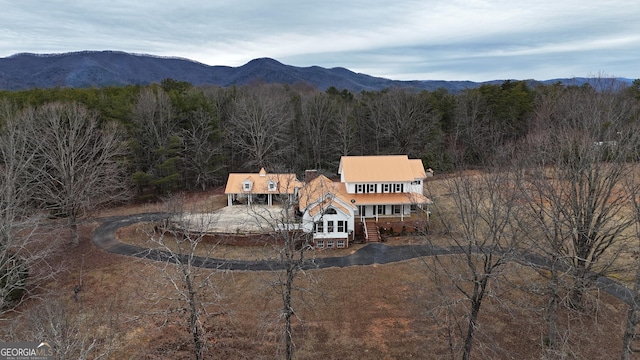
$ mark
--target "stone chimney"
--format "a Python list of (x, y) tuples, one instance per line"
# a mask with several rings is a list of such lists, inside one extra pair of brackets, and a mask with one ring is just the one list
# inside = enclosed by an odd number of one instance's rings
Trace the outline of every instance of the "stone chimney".
[(305, 170), (305, 176), (304, 181), (307, 183), (318, 177), (318, 171), (314, 169), (312, 170)]

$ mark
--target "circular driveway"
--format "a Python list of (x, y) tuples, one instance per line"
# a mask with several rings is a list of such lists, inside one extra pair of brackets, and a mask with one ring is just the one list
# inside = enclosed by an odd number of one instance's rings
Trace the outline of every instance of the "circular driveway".
[[(409, 245), (389, 246), (379, 243), (369, 243), (354, 253), (346, 256), (311, 259), (302, 266), (306, 269), (317, 269), (333, 267), (343, 267), (363, 265), (384, 264), (426, 256), (448, 255), (462, 252), (460, 248), (437, 247), (425, 244), (419, 245)], [(164, 262), (187, 261), (188, 257), (181, 254), (174, 254), (162, 250), (145, 248), (120, 242), (116, 239), (115, 234), (117, 229), (137, 223), (159, 221), (170, 217), (169, 213), (145, 213), (143, 214), (111, 217), (102, 219), (102, 224), (93, 232), (93, 242), (97, 247), (111, 253)], [(284, 269), (284, 263), (274, 260), (251, 261), (245, 260), (230, 260), (210, 258), (195, 256), (191, 262), (191, 266), (225, 270), (270, 271)], [(630, 290), (625, 286), (603, 276), (598, 276), (596, 282), (599, 288), (628, 304), (633, 304), (633, 298)], [(521, 263), (534, 267), (546, 267), (547, 260), (537, 255), (524, 254), (521, 259)]]

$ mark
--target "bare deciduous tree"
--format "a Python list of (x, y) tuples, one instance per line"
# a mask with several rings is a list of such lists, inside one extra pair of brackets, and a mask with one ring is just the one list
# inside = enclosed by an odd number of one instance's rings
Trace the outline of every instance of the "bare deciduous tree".
[[(114, 348), (118, 335), (114, 325), (119, 312), (114, 308), (109, 308), (105, 311), (97, 311), (91, 312), (75, 303), (70, 303), (62, 300), (54, 295), (36, 306), (29, 308), (23, 316), (23, 324), (18, 324), (9, 333), (15, 341), (24, 341), (29, 338), (32, 342), (45, 340), (53, 347), (56, 358), (63, 359), (94, 359), (109, 358), (113, 356)], [(23, 325), (24, 329), (18, 326)]]
[[(533, 161), (528, 163), (527, 170), (530, 174), (530, 186), (536, 190), (536, 197), (531, 199), (530, 203), (537, 203), (538, 213), (543, 212), (554, 217), (552, 227), (562, 245), (556, 247), (560, 258), (566, 259), (575, 277), (571, 300), (574, 307), (582, 307), (582, 295), (596, 274), (605, 274), (613, 265), (624, 244), (625, 230), (634, 223), (631, 219), (619, 216), (628, 204), (629, 194), (620, 190), (632, 168), (626, 161), (637, 135), (629, 128), (629, 104), (620, 100), (618, 93), (581, 88), (569, 89), (558, 95), (553, 109), (545, 113), (551, 116), (537, 119), (541, 128), (531, 135), (527, 152)], [(546, 211), (546, 207), (555, 208), (551, 214)]]
[(490, 160), (493, 154), (492, 153), (497, 145), (501, 143), (501, 130), (489, 121), (486, 108), (486, 101), (477, 90), (465, 90), (456, 97), (456, 101), (454, 123), (450, 133), (449, 146), (450, 155), (456, 164), (478, 164)]
[(213, 119), (206, 112), (199, 110), (192, 114), (187, 128), (183, 131), (184, 145), (182, 156), (187, 172), (193, 174), (194, 179), (192, 181), (203, 190), (220, 180), (219, 179), (219, 172), (223, 166), (218, 163), (223, 152), (221, 143), (216, 139), (219, 135), (213, 125)]
[(336, 135), (337, 105), (333, 99), (324, 93), (316, 93), (302, 97), (300, 108), (301, 113), (300, 126), (303, 133), (303, 137), (300, 144), (306, 148), (309, 158), (309, 164), (315, 169), (327, 168), (331, 160), (339, 157), (338, 148), (334, 142)]
[(353, 109), (351, 104), (344, 102), (338, 105), (336, 120), (336, 130), (338, 138), (338, 148), (340, 157), (352, 154), (356, 148), (356, 143), (355, 139), (357, 131), (356, 130), (357, 127), (352, 113)]
[(132, 117), (133, 123), (136, 127), (135, 132), (136, 147), (143, 153), (138, 154), (144, 164), (154, 164), (156, 160), (153, 152), (165, 146), (168, 139), (177, 134), (178, 125), (174, 118), (174, 111), (168, 95), (160, 88), (146, 88), (139, 95), (134, 108)]
[[(633, 214), (632, 218), (634, 223), (634, 234), (638, 247), (633, 252), (635, 261), (633, 265), (635, 268), (634, 280), (631, 290), (631, 302), (628, 307), (621, 355), (621, 360), (629, 360), (634, 353), (640, 352), (640, 346), (638, 346), (638, 341), (640, 334), (638, 327), (640, 323), (640, 199), (637, 194), (640, 194), (640, 178), (638, 166), (640, 142), (636, 138), (632, 145), (629, 160), (634, 162), (633, 168), (625, 182), (624, 191), (630, 194), (630, 210)], [(635, 118), (631, 125), (632, 133), (637, 134), (637, 128), (640, 118), (640, 103), (633, 101), (635, 93), (627, 91), (628, 99), (635, 104), (635, 109), (631, 112), (635, 114)], [(640, 85), (640, 81), (636, 80), (633, 85)]]
[(637, 344), (639, 334), (637, 329), (640, 322), (640, 198), (637, 196), (640, 192), (640, 180), (638, 177), (638, 169), (636, 168), (632, 173), (626, 183), (625, 190), (631, 194), (631, 209), (633, 216), (635, 231), (635, 236), (639, 246), (635, 251), (635, 271), (633, 285), (631, 290), (632, 300), (628, 307), (625, 328), (623, 335), (623, 343), (621, 355), (621, 360), (630, 360), (633, 354), (639, 352), (640, 348)]
[(0, 185), (0, 315), (14, 308), (30, 295), (41, 293), (42, 286), (59, 271), (49, 262), (53, 241), (43, 243), (38, 241), (38, 235), (42, 221), (32, 200), (35, 184), (32, 169), (35, 154), (29, 146), (29, 135), (24, 126), (23, 119), (17, 116), (17, 112), (8, 104), (4, 102), (0, 104)]
[(274, 85), (257, 85), (250, 88), (245, 88), (243, 93), (239, 94), (234, 100), (233, 111), (225, 129), (235, 151), (246, 155), (245, 167), (272, 167), (278, 164), (285, 155), (291, 150), (293, 146), (287, 137), (293, 117), (293, 111), (290, 100), (286, 94)]
[(155, 302), (169, 301), (171, 308), (163, 314), (170, 319), (177, 315), (178, 321), (182, 323), (191, 337), (193, 348), (192, 353), (195, 359), (204, 359), (208, 351), (206, 323), (221, 312), (211, 312), (211, 308), (218, 307), (222, 296), (218, 286), (216, 277), (223, 273), (216, 268), (208, 265), (208, 258), (214, 257), (216, 244), (210, 242), (205, 244), (206, 232), (214, 218), (210, 216), (193, 216), (197, 211), (187, 211), (184, 196), (176, 196), (168, 201), (169, 215), (165, 220), (145, 232), (151, 242), (162, 250), (164, 259), (160, 268), (164, 281), (162, 286), (168, 282), (171, 289), (170, 294), (166, 295), (161, 291), (156, 294), (149, 294), (149, 299)]
[(100, 123), (97, 113), (77, 103), (50, 103), (32, 111), (27, 110), (21, 120), (28, 123), (28, 139), (31, 149), (35, 154), (31, 169), (36, 183), (35, 197), (53, 214), (67, 216), (74, 244), (78, 244), (77, 219), (92, 210), (114, 201), (126, 198), (128, 189), (122, 161), (127, 152), (119, 126), (114, 123)]
[[(297, 297), (314, 290), (298, 285), (301, 275), (313, 280), (312, 276), (307, 270), (315, 267), (314, 256), (309, 257), (309, 254), (313, 254), (313, 234), (304, 232), (301, 226), (300, 219), (295, 213), (295, 205), (298, 200), (287, 195), (278, 196), (279, 211), (267, 211), (257, 208), (250, 209), (249, 212), (262, 227), (261, 232), (270, 234), (275, 254), (275, 266), (267, 281), (269, 286), (279, 297), (281, 301), (281, 310), (278, 319), (283, 322), (282, 338), (283, 336), (285, 359), (292, 360), (295, 349), (293, 323), (297, 316), (294, 306)], [(280, 177), (277, 181), (281, 189), (293, 189), (295, 185), (291, 177)]]
[(567, 304), (578, 311), (584, 307), (583, 296), (597, 277), (619, 271), (618, 256), (627, 250), (628, 229), (633, 223), (633, 218), (624, 215), (628, 209), (631, 192), (624, 191), (624, 186), (634, 167), (628, 161), (637, 138), (637, 132), (632, 130), (632, 108), (619, 92), (604, 88), (600, 92), (588, 87), (553, 87), (539, 97), (534, 125), (521, 150), (523, 170), (520, 185), (523, 197), (523, 215), (520, 219), (535, 252), (545, 259), (548, 282), (544, 292), (549, 300), (546, 309), (548, 356), (561, 356), (566, 349), (560, 349), (562, 333), (558, 324), (558, 312), (566, 293), (565, 288), (569, 289)]
[(486, 298), (495, 295), (492, 286), (502, 274), (504, 268), (522, 251), (519, 232), (513, 220), (516, 216), (518, 195), (513, 186), (513, 174), (508, 171), (496, 169), (493, 173), (471, 175), (459, 173), (447, 180), (449, 194), (452, 200), (451, 209), (442, 209), (438, 213), (447, 235), (450, 254), (443, 256), (434, 256), (424, 260), (436, 282), (442, 285), (438, 287), (444, 299), (444, 305), (435, 307), (434, 311), (445, 310), (445, 317), (449, 320), (446, 331), (449, 335), (449, 345), (452, 358), (461, 355), (463, 359), (470, 359), (478, 328), (479, 313)]
[(425, 99), (418, 94), (411, 93), (405, 90), (397, 89), (393, 89), (382, 96), (382, 105), (384, 108), (382, 121), (383, 127), (386, 132), (386, 136), (391, 145), (392, 152), (406, 154), (410, 157), (420, 157), (434, 148), (433, 140), (437, 137), (433, 135), (439, 131), (439, 124), (440, 118)]

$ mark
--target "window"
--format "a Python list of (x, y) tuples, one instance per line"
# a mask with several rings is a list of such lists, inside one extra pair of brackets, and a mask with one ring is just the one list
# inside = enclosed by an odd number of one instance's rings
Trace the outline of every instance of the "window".
[(327, 232), (331, 233), (332, 232), (334, 231), (334, 221), (330, 220), (328, 221), (327, 222)]
[(413, 181), (412, 180), (411, 185), (421, 185), (421, 181), (419, 180), (415, 180), (417, 181)]
[(320, 221), (316, 223), (316, 233), (323, 233), (324, 231), (324, 222), (322, 221)]
[(325, 214), (333, 215), (337, 214), (337, 213), (336, 209), (329, 207), (331, 208), (327, 208), (324, 213)]
[(364, 191), (364, 184), (356, 184), (356, 193), (363, 193)]
[(388, 193), (390, 192), (391, 184), (383, 184), (383, 191), (384, 193)]
[(401, 210), (402, 206), (400, 205), (393, 205), (393, 214), (400, 214), (401, 212)]
[(403, 184), (399, 183), (401, 184), (394, 184), (394, 192), (398, 193), (403, 192)]
[(328, 240), (327, 243), (327, 248), (333, 248), (334, 246), (334, 241), (332, 240)]
[(337, 247), (340, 248), (344, 248), (345, 244), (344, 240), (338, 240), (337, 243)]
[(316, 243), (316, 247), (321, 249), (324, 248), (324, 241), (322, 240), (318, 240)]
[(247, 182), (243, 182), (243, 190), (246, 191), (251, 191), (252, 185), (253, 184), (249, 181), (245, 181)]
[(345, 227), (346, 221), (339, 220), (338, 222), (337, 220), (337, 232), (341, 232), (341, 233), (345, 232)]
[(269, 180), (268, 183), (268, 191), (275, 191), (276, 189), (276, 182), (272, 180)]
[(380, 215), (384, 215), (386, 213), (386, 209), (385, 205), (377, 205), (377, 214)]
[(376, 191), (376, 184), (367, 184), (367, 193), (375, 193)]
[(414, 213), (417, 211), (417, 205), (413, 204), (411, 205), (410, 206), (411, 212)]

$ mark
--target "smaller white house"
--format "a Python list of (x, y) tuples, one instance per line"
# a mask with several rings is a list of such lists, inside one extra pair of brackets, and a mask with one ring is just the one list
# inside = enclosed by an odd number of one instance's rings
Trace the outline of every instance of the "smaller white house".
[(355, 227), (354, 226), (355, 213), (358, 208), (350, 200), (344, 189), (343, 184), (332, 181), (323, 175), (320, 175), (304, 185), (300, 190), (299, 207), (303, 210), (302, 227), (304, 231), (314, 234), (315, 246), (319, 248), (344, 248), (349, 246), (349, 242), (353, 240)]

